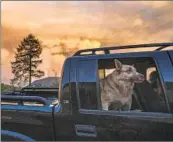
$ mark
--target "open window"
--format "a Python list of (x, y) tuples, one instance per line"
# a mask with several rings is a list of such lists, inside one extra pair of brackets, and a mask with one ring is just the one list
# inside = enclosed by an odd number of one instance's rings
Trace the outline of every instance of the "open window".
[[(153, 59), (151, 58), (120, 58), (122, 59), (117, 59), (122, 65), (126, 65), (133, 66), (136, 70), (136, 72), (144, 75), (145, 79), (142, 83), (136, 83), (136, 81), (132, 92), (132, 103), (130, 109), (131, 110), (138, 110), (146, 112), (168, 112), (168, 111), (165, 99), (165, 95), (163, 90), (163, 86), (161, 85), (160, 76), (155, 63)], [(123, 96), (125, 92), (112, 83), (114, 81), (122, 85), (120, 87), (124, 85), (124, 90), (129, 87), (130, 88), (129, 84), (128, 86), (129, 81), (127, 78), (129, 77), (129, 79), (133, 76), (130, 75), (134, 72), (135, 75), (135, 71), (131, 72), (127, 70), (124, 68), (119, 70), (119, 73), (113, 73), (116, 69), (115, 64), (115, 60), (113, 59), (101, 59), (99, 60), (98, 61), (98, 71), (99, 79), (100, 79), (104, 80), (104, 84), (108, 89), (104, 90), (101, 86), (100, 91), (100, 92), (104, 91), (105, 96), (107, 95), (108, 96), (107, 100), (112, 99), (115, 97), (120, 97), (122, 101), (121, 102), (117, 102), (116, 100), (110, 103), (109, 108), (109, 109), (114, 110), (114, 106), (118, 104), (119, 103), (123, 103), (123, 98), (125, 101), (125, 98), (119, 96)], [(112, 75), (112, 81), (106, 77), (110, 74), (115, 74), (114, 77)], [(114, 94), (109, 93), (109, 90), (113, 92), (113, 88), (115, 91), (114, 95), (118, 95), (116, 96), (110, 96)], [(151, 75), (153, 75), (152, 80), (151, 79)], [(123, 110), (121, 109), (117, 109), (121, 111)]]
[[(157, 66), (153, 58), (145, 57), (141, 58), (134, 58), (130, 57), (132, 58), (116, 58), (122, 65), (127, 65), (132, 66), (135, 68), (136, 72), (141, 74), (144, 75), (144, 81), (140, 83), (134, 83), (134, 86), (132, 90), (132, 102), (130, 107), (130, 111), (135, 110), (136, 112), (136, 110), (144, 112), (168, 112), (168, 109), (166, 99), (165, 100), (166, 95), (163, 90), (163, 87), (160, 78), (161, 76), (158, 71)], [(102, 98), (101, 100), (102, 91), (104, 91), (100, 85), (101, 80), (106, 80), (108, 76), (114, 72), (115, 68), (115, 58), (114, 58), (109, 59), (89, 60), (81, 61), (79, 65), (78, 80), (78, 85), (79, 91), (78, 95), (80, 102), (80, 108), (85, 109), (95, 109), (93, 110), (103, 109), (102, 106)], [(117, 102), (116, 101), (110, 103), (108, 111), (109, 110), (122, 111), (127, 111), (125, 110), (113, 107), (115, 106)], [(115, 95), (118, 92), (120, 96), (124, 93), (119, 90), (120, 91), (115, 91)], [(109, 81), (105, 81), (104, 84), (110, 87), (109, 84), (110, 85)], [(111, 89), (118, 89), (116, 85), (115, 86), (111, 86)], [(151, 74), (153, 73), (156, 75), (151, 79)], [(124, 81), (125, 80), (128, 74), (128, 72), (124, 77)], [(125, 70), (120, 70), (120, 72), (125, 72)], [(106, 92), (109, 96), (110, 94), (109, 91)], [(109, 100), (113, 98), (114, 97), (110, 96)], [(123, 82), (126, 86), (126, 81)], [(155, 84), (152, 82), (156, 82)], [(123, 98), (124, 100), (127, 98)], [(121, 78), (123, 78), (123, 77), (122, 75)]]

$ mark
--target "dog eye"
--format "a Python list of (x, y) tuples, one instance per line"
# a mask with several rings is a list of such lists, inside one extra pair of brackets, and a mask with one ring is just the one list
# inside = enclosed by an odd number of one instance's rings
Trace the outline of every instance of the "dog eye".
[(132, 70), (130, 67), (127, 71), (127, 72), (131, 72)]

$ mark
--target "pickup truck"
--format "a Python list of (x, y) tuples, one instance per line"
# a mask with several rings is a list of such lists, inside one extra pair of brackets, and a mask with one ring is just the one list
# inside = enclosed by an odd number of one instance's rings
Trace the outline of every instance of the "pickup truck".
[[(39, 95), (1, 95), (1, 140), (6, 141), (18, 140), (25, 141), (45, 141), (74, 140), (106, 140), (114, 140), (118, 141), (125, 140), (161, 140), (165, 141), (169, 140), (173, 141), (173, 43), (154, 43), (150, 44), (143, 44), (107, 47), (79, 50), (72, 56), (67, 58), (64, 63), (57, 95), (54, 99), (47, 99), (47, 97)], [(131, 110), (129, 111), (114, 110), (113, 103), (108, 110), (103, 110), (101, 103), (100, 88), (99, 81), (104, 78), (115, 69), (114, 59), (117, 59), (124, 64), (132, 65), (133, 64), (136, 69), (145, 76), (145, 81), (134, 86), (134, 92), (132, 98), (132, 103)], [(154, 72), (158, 75), (152, 80), (151, 74)], [(157, 90), (160, 84), (160, 94)], [(120, 51), (124, 49), (124, 53)]]

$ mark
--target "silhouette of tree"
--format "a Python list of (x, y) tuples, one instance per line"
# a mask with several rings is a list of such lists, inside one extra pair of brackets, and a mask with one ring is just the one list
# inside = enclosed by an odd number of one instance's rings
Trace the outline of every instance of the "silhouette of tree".
[(29, 34), (28, 36), (24, 38), (21, 42), (21, 44), (19, 44), (17, 48), (17, 52), (15, 54), (15, 61), (13, 62), (11, 62), (12, 72), (14, 74), (14, 78), (10, 80), (12, 84), (16, 84), (20, 85), (23, 81), (24, 83), (29, 82), (29, 85), (31, 85), (32, 79), (32, 77), (40, 78), (40, 77), (44, 76), (44, 72), (40, 70), (37, 69), (38, 65), (42, 63), (42, 60), (39, 59), (40, 55), (42, 51), (42, 48), (41, 43), (33, 34)]

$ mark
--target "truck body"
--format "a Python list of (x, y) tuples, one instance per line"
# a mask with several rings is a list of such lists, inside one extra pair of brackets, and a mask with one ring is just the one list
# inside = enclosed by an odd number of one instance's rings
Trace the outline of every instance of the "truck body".
[[(27, 140), (45, 141), (70, 140), (141, 140), (173, 140), (173, 59), (173, 50), (160, 50), (169, 46), (173, 46), (173, 43), (157, 43), (155, 44), (132, 45), (113, 47), (109, 47), (94, 49), (81, 50), (75, 53), (73, 56), (66, 59), (63, 66), (62, 71), (59, 88), (57, 95), (54, 99), (47, 99), (47, 97), (27, 95), (1, 95), (1, 140)], [(131, 111), (103, 110), (102, 111), (101, 102), (99, 80), (104, 77), (114, 69), (113, 59), (117, 59), (126, 64), (134, 64), (139, 73), (145, 74), (146, 82), (139, 84), (135, 84)], [(149, 81), (149, 74), (153, 71), (157, 71), (162, 93), (162, 100), (160, 104), (158, 96)], [(119, 49), (131, 49), (142, 48), (140, 47), (149, 48), (157, 47), (157, 50), (153, 51), (138, 52), (118, 53), (113, 53), (110, 51), (116, 51)]]

